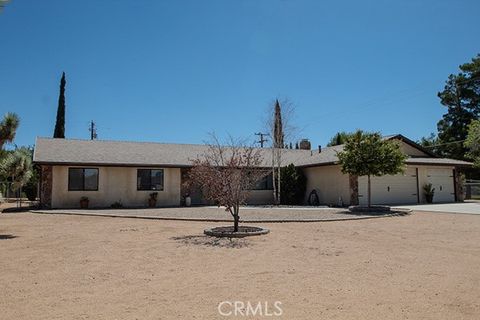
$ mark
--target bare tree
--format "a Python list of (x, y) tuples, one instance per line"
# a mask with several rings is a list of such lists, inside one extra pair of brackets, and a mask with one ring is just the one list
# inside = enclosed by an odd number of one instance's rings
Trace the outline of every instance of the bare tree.
[(286, 98), (281, 100), (277, 99), (270, 105), (267, 111), (267, 118), (265, 122), (266, 127), (271, 137), (272, 161), (273, 194), (275, 204), (281, 204), (281, 167), (285, 165), (282, 161), (282, 156), (287, 142), (293, 140), (297, 129), (292, 124), (294, 116), (294, 107), (292, 103), (289, 99)]
[(208, 151), (203, 155), (192, 161), (193, 167), (189, 173), (189, 181), (191, 185), (201, 189), (205, 199), (213, 201), (219, 206), (225, 206), (227, 211), (232, 215), (234, 222), (234, 232), (238, 232), (239, 216), (240, 205), (245, 204), (250, 192), (260, 180), (268, 175), (268, 170), (262, 168), (263, 160), (260, 150), (230, 138), (229, 143), (225, 145), (221, 145), (218, 139), (212, 134), (212, 143), (207, 143)]

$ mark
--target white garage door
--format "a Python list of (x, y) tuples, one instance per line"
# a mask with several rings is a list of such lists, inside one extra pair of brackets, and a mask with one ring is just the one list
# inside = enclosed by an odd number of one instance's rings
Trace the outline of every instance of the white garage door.
[(447, 168), (446, 169), (440, 168), (435, 169), (427, 169), (427, 181), (432, 184), (435, 189), (433, 200), (433, 202), (455, 202), (454, 184), (453, 173), (453, 169)]
[[(407, 168), (404, 174), (392, 175), (377, 177), (371, 177), (371, 188), (372, 204), (407, 204), (418, 203), (417, 192), (417, 180), (415, 168)], [(362, 206), (368, 204), (368, 184), (366, 175), (358, 178), (359, 188), (359, 202)]]

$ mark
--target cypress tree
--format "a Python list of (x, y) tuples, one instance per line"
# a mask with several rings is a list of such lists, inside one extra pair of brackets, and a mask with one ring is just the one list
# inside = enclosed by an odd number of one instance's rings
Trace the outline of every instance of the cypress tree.
[(283, 139), (284, 138), (283, 133), (283, 127), (282, 122), (280, 105), (277, 99), (275, 105), (274, 126), (274, 147), (277, 148), (284, 148), (284, 144)]
[(53, 137), (56, 138), (65, 138), (65, 87), (66, 83), (65, 76), (65, 72), (63, 72), (62, 75), (60, 83), (60, 90), (58, 102), (58, 107), (57, 111), (55, 128)]

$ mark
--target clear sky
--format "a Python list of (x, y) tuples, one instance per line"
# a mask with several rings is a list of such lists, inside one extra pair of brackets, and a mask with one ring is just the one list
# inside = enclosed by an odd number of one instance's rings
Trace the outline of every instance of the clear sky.
[(203, 143), (209, 131), (254, 139), (253, 133), (261, 130), (267, 105), (277, 97), (288, 97), (296, 107), (295, 125), (299, 128), (297, 138), (309, 138), (314, 146), (325, 143), (338, 131), (360, 128), (389, 134), (401, 133), (415, 140), (435, 131), (437, 122), (445, 111), (436, 95), (450, 73), (456, 73), (460, 64), (468, 61), (480, 51), (480, 0), (403, 0), (349, 1), (255, 0), (85, 1), (11, 0), (0, 14), (0, 114), (13, 110), (22, 118), (16, 141), (17, 145), (33, 145), (36, 136), (53, 136), (61, 71), (67, 74), (66, 104), (66, 138), (89, 138), (88, 124), (91, 119), (97, 122), (99, 139), (195, 143)]

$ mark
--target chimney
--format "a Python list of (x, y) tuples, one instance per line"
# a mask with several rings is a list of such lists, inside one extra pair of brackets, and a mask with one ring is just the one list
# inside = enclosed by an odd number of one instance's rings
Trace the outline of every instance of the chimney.
[(309, 140), (307, 139), (301, 139), (300, 143), (299, 144), (299, 148), (302, 150), (311, 150), (311, 144)]
[(321, 145), (318, 145), (318, 153), (321, 153), (322, 150)]

